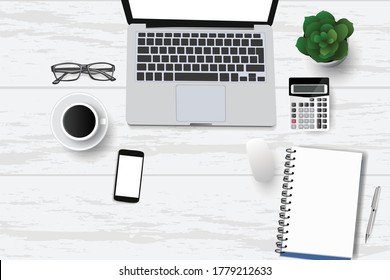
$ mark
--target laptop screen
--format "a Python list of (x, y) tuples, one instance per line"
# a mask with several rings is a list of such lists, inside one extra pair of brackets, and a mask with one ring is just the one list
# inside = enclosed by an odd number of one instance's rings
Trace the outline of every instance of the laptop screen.
[(254, 22), (267, 22), (270, 13), (273, 0), (129, 0), (131, 12), (134, 19), (151, 19), (174, 20), (194, 20), (217, 21), (231, 21)]

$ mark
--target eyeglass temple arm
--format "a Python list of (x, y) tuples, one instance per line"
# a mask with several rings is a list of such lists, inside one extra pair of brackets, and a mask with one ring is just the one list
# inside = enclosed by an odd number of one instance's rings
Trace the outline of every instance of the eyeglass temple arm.
[(52, 84), (57, 84), (68, 74), (70, 73), (65, 73), (52, 82)]

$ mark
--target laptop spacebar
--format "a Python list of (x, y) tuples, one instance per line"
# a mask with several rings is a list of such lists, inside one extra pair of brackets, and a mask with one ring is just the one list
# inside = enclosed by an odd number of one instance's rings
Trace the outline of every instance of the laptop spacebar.
[(178, 81), (218, 81), (218, 74), (216, 73), (175, 73), (175, 80)]

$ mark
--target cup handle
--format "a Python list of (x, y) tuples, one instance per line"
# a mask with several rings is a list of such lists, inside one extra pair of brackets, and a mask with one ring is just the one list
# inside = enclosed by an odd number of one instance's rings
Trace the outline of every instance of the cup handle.
[(107, 123), (107, 122), (106, 118), (101, 118), (100, 121), (100, 125), (106, 125)]

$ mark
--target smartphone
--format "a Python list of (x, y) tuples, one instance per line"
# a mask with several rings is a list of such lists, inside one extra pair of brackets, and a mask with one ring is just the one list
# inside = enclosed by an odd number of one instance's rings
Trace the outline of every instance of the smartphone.
[(114, 200), (126, 202), (135, 203), (139, 201), (141, 188), (143, 168), (144, 158), (144, 153), (140, 151), (131, 150), (127, 150), (121, 149), (118, 153), (117, 167), (116, 172), (115, 183), (114, 196)]

